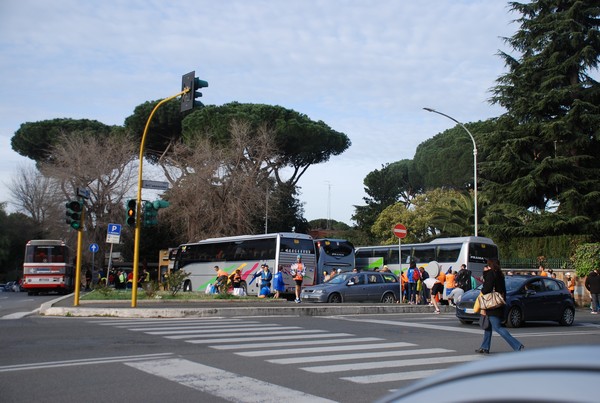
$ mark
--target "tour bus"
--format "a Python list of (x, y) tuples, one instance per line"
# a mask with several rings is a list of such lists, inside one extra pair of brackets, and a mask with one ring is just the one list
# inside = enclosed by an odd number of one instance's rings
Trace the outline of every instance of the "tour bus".
[[(423, 266), (430, 276), (437, 276), (440, 271), (447, 272), (451, 267), (453, 271), (458, 271), (461, 265), (465, 263), (475, 278), (480, 279), (487, 259), (498, 259), (498, 248), (490, 238), (469, 236), (469, 237), (437, 238), (428, 243), (412, 244), (401, 244), (402, 262), (402, 271), (407, 270), (410, 262), (415, 261), (418, 267)], [(380, 268), (385, 265), (398, 276), (400, 275), (400, 266), (398, 256), (398, 245), (393, 245), (360, 247), (356, 249), (356, 264), (359, 269), (369, 269)]]
[(293, 294), (295, 284), (290, 273), (291, 265), (296, 262), (297, 255), (301, 256), (306, 269), (303, 286), (315, 285), (317, 280), (315, 270), (316, 262), (315, 245), (311, 236), (297, 233), (272, 233), (270, 234), (234, 236), (230, 237), (212, 238), (193, 243), (184, 244), (179, 246), (175, 258), (174, 270), (182, 270), (191, 274), (182, 287), (186, 291), (205, 291), (208, 285), (214, 283), (216, 279), (216, 273), (213, 267), (218, 266), (231, 275), (236, 269), (241, 269), (242, 279), (242, 287), (246, 289), (247, 293), (259, 293), (258, 283), (254, 279), (254, 274), (261, 271), (261, 264), (267, 264), (274, 275), (278, 271), (282, 271), (286, 294)]
[(23, 277), (22, 286), (28, 293), (28, 295), (34, 295), (42, 292), (55, 291), (60, 293), (67, 294), (74, 291), (75, 277), (75, 272), (70, 254), (70, 250), (63, 240), (31, 240), (26, 244), (23, 268)]
[(328, 238), (315, 240), (315, 246), (317, 262), (317, 282), (322, 283), (326, 274), (331, 273), (332, 269), (344, 271), (351, 271), (355, 266), (355, 249), (353, 244), (349, 241), (342, 239), (329, 239)]

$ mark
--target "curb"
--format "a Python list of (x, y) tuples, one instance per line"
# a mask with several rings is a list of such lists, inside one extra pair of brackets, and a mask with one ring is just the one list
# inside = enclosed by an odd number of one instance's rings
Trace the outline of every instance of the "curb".
[[(251, 316), (327, 316), (350, 315), (409, 313), (433, 313), (433, 307), (427, 306), (389, 304), (381, 305), (358, 305), (330, 304), (291, 306), (245, 306), (227, 307), (221, 306), (178, 308), (155, 307), (149, 308), (97, 307), (56, 307), (51, 305), (64, 298), (43, 304), (39, 311), (39, 315), (50, 316), (98, 317), (140, 318), (193, 318), (216, 317)], [(442, 313), (454, 313), (454, 307), (441, 306)]]

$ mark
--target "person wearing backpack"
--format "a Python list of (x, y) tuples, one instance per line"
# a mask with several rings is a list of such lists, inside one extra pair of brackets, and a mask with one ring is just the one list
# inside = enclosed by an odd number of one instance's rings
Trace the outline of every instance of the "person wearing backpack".
[(408, 279), (407, 288), (407, 298), (409, 304), (416, 304), (416, 290), (417, 282), (419, 281), (420, 277), (419, 271), (415, 263), (417, 262), (411, 261), (409, 267), (407, 271), (407, 281)]
[(457, 275), (456, 280), (457, 286), (463, 290), (463, 292), (467, 292), (467, 291), (471, 290), (471, 278), (472, 274), (470, 270), (468, 270), (466, 265), (462, 264), (460, 269)]

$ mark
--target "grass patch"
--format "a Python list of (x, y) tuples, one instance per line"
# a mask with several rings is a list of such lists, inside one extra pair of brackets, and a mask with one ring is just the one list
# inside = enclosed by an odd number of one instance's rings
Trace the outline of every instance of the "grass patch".
[[(206, 294), (203, 292), (180, 292), (174, 295), (168, 291), (158, 291), (149, 295), (141, 289), (138, 289), (137, 296), (137, 300), (156, 300), (179, 301), (201, 301), (224, 300), (234, 300), (263, 301), (267, 302), (276, 300), (266, 298), (260, 299), (255, 296), (248, 296), (240, 297), (229, 294)], [(122, 301), (131, 300), (132, 296), (131, 290), (120, 290), (110, 289), (110, 291), (103, 289), (102, 291), (98, 290), (94, 290), (82, 296), (79, 300), (88, 301), (111, 301)]]

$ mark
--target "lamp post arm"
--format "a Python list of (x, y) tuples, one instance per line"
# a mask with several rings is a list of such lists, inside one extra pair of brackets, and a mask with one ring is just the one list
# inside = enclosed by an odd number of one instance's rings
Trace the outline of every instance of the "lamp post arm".
[(477, 179), (477, 149), (475, 140), (473, 136), (469, 130), (465, 126), (465, 125), (454, 118), (444, 113), (438, 111), (431, 108), (424, 107), (423, 109), (429, 112), (436, 113), (445, 117), (453, 121), (459, 125), (467, 132), (471, 139), (473, 144), (474, 168), (474, 221), (474, 235), (478, 237), (478, 203), (477, 198), (478, 194)]

